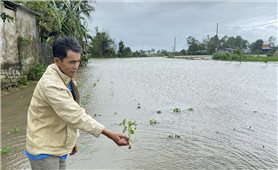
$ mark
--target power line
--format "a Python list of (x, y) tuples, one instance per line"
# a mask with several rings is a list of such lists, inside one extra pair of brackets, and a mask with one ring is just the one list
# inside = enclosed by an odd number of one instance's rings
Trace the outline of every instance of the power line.
[(239, 23), (238, 25), (242, 25), (250, 23), (253, 23), (255, 21), (262, 20), (263, 19), (275, 17), (276, 19), (277, 15), (276, 13), (273, 14), (265, 16), (261, 16), (257, 17), (247, 20), (244, 22)]
[(255, 25), (248, 26), (242, 27), (238, 27), (241, 28), (248, 28), (260, 26), (269, 25), (274, 23), (278, 23), (278, 19), (277, 21), (275, 21), (267, 23)]

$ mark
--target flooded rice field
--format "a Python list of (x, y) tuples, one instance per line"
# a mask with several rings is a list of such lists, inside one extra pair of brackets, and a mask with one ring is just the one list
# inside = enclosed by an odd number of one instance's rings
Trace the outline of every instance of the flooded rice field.
[[(191, 60), (156, 58), (133, 58), (129, 59), (95, 59), (84, 68), (80, 69), (78, 78), (82, 105), (86, 108), (87, 112), (109, 129), (120, 132), (122, 128), (119, 124), (124, 119), (137, 121), (137, 128), (133, 136), (132, 149), (125, 147), (118, 147), (111, 141), (103, 136), (96, 138), (86, 133), (82, 132), (78, 142), (79, 150), (78, 154), (69, 158), (67, 169), (161, 169), (165, 170), (172, 169), (278, 169), (277, 136), (277, 63), (245, 63), (205, 60)], [(11, 117), (4, 113), (9, 110), (2, 108), (1, 132), (2, 138), (2, 147), (4, 143), (12, 148), (24, 148), (25, 143), (25, 133), (8, 134), (8, 129), (12, 129), (14, 121), (26, 123), (26, 118), (20, 114), (16, 117)], [(22, 169), (29, 169), (29, 163), (20, 150), (18, 149), (2, 156), (1, 169), (17, 168)], [(17, 106), (16, 102), (11, 106), (20, 110), (23, 106)]]

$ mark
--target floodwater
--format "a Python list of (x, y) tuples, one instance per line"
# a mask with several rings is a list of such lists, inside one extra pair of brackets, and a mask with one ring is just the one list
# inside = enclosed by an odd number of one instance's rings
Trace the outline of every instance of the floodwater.
[[(96, 138), (86, 133), (82, 132), (78, 141), (79, 151), (76, 155), (70, 157), (68, 161), (68, 169), (206, 169), (278, 169), (277, 136), (277, 63), (245, 63), (205, 60), (192, 60), (157, 58), (131, 58), (127, 59), (95, 59), (84, 68), (79, 70), (79, 82), (82, 104), (89, 114), (108, 128), (114, 131), (121, 131), (122, 127), (118, 125), (123, 119), (137, 121), (137, 128), (132, 138), (132, 150), (125, 147), (119, 147), (110, 140), (103, 136)], [(24, 147), (24, 133), (8, 134), (7, 129), (11, 128), (13, 124), (21, 123), (27, 119), (20, 114), (10, 118), (5, 114), (6, 110), (2, 106), (2, 119), (1, 124), (2, 146), (4, 142), (12, 147)], [(29, 163), (19, 149), (3, 156), (2, 157), (2, 168), (6, 169), (21, 168), (29, 168)], [(16, 102), (12, 107), (20, 110), (22, 106), (18, 106)], [(151, 125), (149, 120), (155, 120), (160, 123)], [(169, 135), (176, 135), (180, 138), (169, 138)], [(173, 112), (174, 108), (179, 108), (181, 112)], [(6, 98), (2, 98), (3, 105)], [(15, 101), (22, 100), (16, 97)]]

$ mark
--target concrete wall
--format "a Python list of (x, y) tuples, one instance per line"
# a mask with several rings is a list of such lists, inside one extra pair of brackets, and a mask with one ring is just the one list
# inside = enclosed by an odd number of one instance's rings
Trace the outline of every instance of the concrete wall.
[[(18, 40), (17, 39), (18, 49), (19, 61), (21, 64), (21, 72), (24, 73), (28, 73), (32, 67), (34, 63), (38, 62), (39, 50), (39, 38), (38, 29), (36, 23), (36, 16), (27, 12), (23, 9), (21, 8), (17, 8), (16, 17), (16, 25)], [(24, 43), (21, 43), (23, 39)]]
[(39, 38), (38, 29), (36, 23), (36, 15), (22, 7), (17, 7), (13, 9), (6, 8), (1, 3), (1, 10), (15, 19), (11, 22), (6, 21), (4, 22), (0, 17), (0, 48), (1, 54), (0, 58), (1, 66), (1, 88), (5, 88), (11, 86), (16, 85), (21, 75), (27, 74), (34, 64), (38, 61), (39, 51)]

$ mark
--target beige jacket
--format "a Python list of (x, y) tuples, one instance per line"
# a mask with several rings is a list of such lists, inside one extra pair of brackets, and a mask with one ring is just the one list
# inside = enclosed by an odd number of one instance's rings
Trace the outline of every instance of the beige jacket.
[(104, 126), (99, 123), (86, 113), (84, 109), (79, 104), (79, 95), (75, 81), (73, 80), (74, 97), (67, 87), (72, 78), (69, 77), (61, 72), (56, 64), (51, 64), (41, 78), (38, 83), (34, 91), (28, 111), (26, 143), (26, 148), (30, 153), (35, 155), (44, 153), (59, 156), (70, 153), (76, 143), (78, 133), (78, 129), (85, 131), (97, 137), (102, 133)]

